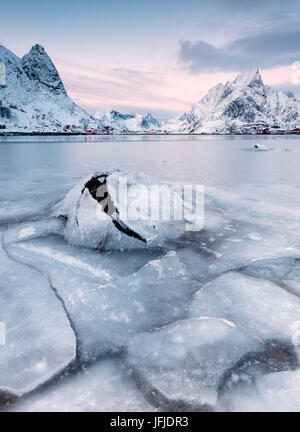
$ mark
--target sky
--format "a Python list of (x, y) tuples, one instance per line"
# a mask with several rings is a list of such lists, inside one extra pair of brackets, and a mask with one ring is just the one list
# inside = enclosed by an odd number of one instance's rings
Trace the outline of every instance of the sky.
[(258, 67), (265, 83), (284, 91), (290, 90), (300, 99), (299, 79), (294, 79), (300, 55), (300, 0), (151, 0), (50, 0), (11, 0), (6, 2), (0, 2), (0, 43), (21, 57), (36, 43), (42, 44), (57, 68), (69, 95), (78, 104), (93, 114), (98, 110), (104, 111), (114, 109), (124, 112), (136, 111), (143, 113), (151, 112), (160, 119), (166, 119), (190, 110), (192, 105), (203, 97), (210, 88), (218, 83), (233, 79), (243, 69), (250, 66)]

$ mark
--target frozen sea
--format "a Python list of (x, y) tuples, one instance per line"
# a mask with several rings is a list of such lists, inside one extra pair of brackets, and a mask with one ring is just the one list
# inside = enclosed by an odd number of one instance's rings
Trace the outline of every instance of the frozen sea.
[[(187, 411), (300, 410), (300, 138), (296, 136), (127, 136), (47, 137), (0, 137), (0, 232), (1, 238), (0, 261), (0, 351), (0, 409), (16, 411), (164, 411), (168, 410)], [(187, 232), (158, 246), (102, 251), (74, 245), (63, 235), (65, 221), (52, 216), (52, 209), (82, 179), (96, 171), (113, 169), (142, 173), (170, 185), (200, 184), (205, 189), (204, 228), (197, 232)], [(7, 330), (3, 341), (3, 323)]]

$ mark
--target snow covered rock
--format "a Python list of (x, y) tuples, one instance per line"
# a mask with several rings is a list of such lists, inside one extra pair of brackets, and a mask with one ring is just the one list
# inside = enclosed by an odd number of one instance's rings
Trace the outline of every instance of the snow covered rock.
[(41, 45), (35, 45), (31, 49), (22, 59), (19, 58), (10, 51), (4, 47), (0, 45), (0, 61), (5, 64), (6, 74), (6, 81), (5, 86), (0, 86), (0, 124), (6, 126), (5, 132), (60, 132), (72, 129), (82, 132), (84, 128), (97, 128), (101, 126), (101, 123), (75, 104), (68, 96), (60, 77), (53, 63)]
[(228, 81), (225, 85), (219, 84), (209, 90), (207, 94), (197, 103), (193, 107), (190, 113), (169, 124), (172, 131), (176, 131), (186, 133), (225, 133), (230, 130), (227, 128), (240, 129), (256, 124), (267, 126), (294, 124), (300, 121), (300, 102), (281, 92), (263, 83), (261, 76), (258, 70), (253, 67), (241, 72), (233, 81)]
[[(228, 272), (213, 280), (197, 292), (191, 305), (190, 312), (190, 317), (196, 317), (204, 315), (215, 317), (221, 317), (233, 321), (256, 334), (266, 341), (269, 340), (278, 340), (293, 346), (293, 336), (295, 323), (299, 322), (300, 318), (300, 298), (290, 293), (281, 287), (271, 281), (245, 276), (235, 272)], [(298, 357), (300, 360), (300, 351), (298, 346), (294, 346), (298, 353)]]
[(270, 147), (269, 149), (268, 147), (261, 144), (258, 144), (258, 143), (254, 145), (254, 148), (259, 151), (270, 151)]
[(223, 319), (202, 317), (196, 319), (186, 319), (147, 333), (141, 333), (131, 339), (128, 348), (127, 363), (131, 369), (131, 373), (140, 388), (150, 402), (162, 409), (177, 411), (209, 411), (215, 409), (217, 403), (219, 386), (227, 370), (234, 366), (237, 361), (247, 353), (264, 351), (264, 343), (257, 337), (252, 335), (233, 323)]
[(54, 211), (54, 215), (67, 218), (65, 233), (65, 237), (69, 243), (105, 250), (138, 247), (148, 244), (161, 245), (166, 238), (175, 238), (184, 232), (187, 228), (193, 226), (195, 230), (201, 228), (202, 215), (195, 213), (188, 200), (183, 200), (177, 189), (160, 183), (143, 174), (136, 174), (119, 170), (103, 172), (97, 172), (87, 177), (70, 191), (62, 202), (57, 205)]
[(33, 390), (62, 371), (75, 361), (76, 345), (75, 337), (62, 304), (51, 287), (47, 278), (41, 273), (31, 267), (18, 263), (8, 257), (4, 250), (1, 246), (0, 253), (1, 262), (0, 275), (1, 280), (0, 293), (0, 321), (4, 323), (6, 328), (6, 344), (0, 347), (0, 401), (7, 398), (20, 396)]

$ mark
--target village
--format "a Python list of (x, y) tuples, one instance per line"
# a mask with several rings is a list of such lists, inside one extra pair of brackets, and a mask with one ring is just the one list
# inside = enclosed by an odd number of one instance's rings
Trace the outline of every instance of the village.
[(259, 124), (260, 123), (254, 123), (252, 124), (246, 124), (242, 126), (238, 127), (234, 124), (228, 127), (227, 130), (229, 134), (234, 134), (241, 135), (239, 134), (261, 135), (277, 135), (296, 134), (300, 134), (300, 126), (287, 126), (283, 128), (277, 125), (269, 126), (263, 123)]

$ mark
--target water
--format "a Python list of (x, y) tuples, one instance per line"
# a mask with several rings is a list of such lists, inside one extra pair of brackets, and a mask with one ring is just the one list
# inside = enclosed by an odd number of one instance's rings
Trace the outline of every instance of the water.
[[(46, 137), (0, 137), (0, 232), (2, 239), (0, 258), (0, 321), (8, 321), (6, 354), (0, 357), (0, 390), (22, 396), (50, 378), (50, 382), (42, 391), (11, 407), (19, 410), (58, 409), (66, 394), (71, 396), (63, 409), (104, 410), (113, 407), (148, 410), (157, 409), (157, 402), (143, 393), (143, 386), (138, 390), (126, 373), (126, 351), (132, 337), (185, 319), (198, 318), (205, 304), (205, 309), (244, 326), (257, 337), (283, 338), (290, 343), (293, 339), (292, 327), (299, 311), (300, 217), (300, 139), (296, 136), (131, 136)], [(64, 221), (48, 218), (54, 205), (65, 197), (66, 193), (84, 177), (96, 170), (115, 168), (144, 173), (169, 184), (200, 184), (205, 186), (205, 221), (203, 231), (187, 233), (165, 244), (163, 248), (145, 248), (141, 250), (115, 250), (104, 253), (70, 244), (64, 236)], [(79, 369), (83, 365), (90, 374), (87, 378), (81, 373), (51, 384), (51, 377), (56, 373), (62, 374), (76, 356)], [(175, 394), (186, 391), (177, 387), (182, 379), (187, 380), (185, 389), (195, 385), (193, 369), (184, 377), (174, 376), (172, 387)], [(54, 306), (45, 321), (39, 321), (48, 313), (44, 309), (47, 296)], [(236, 409), (236, 393), (226, 401), (226, 409)], [(105, 382), (105, 388), (90, 386), (94, 376)], [(171, 360), (181, 340), (176, 338), (176, 348), (166, 345)], [(55, 344), (56, 333), (65, 335), (65, 343)], [(112, 383), (116, 374), (116, 362), (123, 364), (117, 375), (116, 389)], [(264, 144), (270, 151), (256, 151), (253, 144)], [(260, 294), (253, 302), (248, 301), (248, 296), (257, 289)], [(255, 390), (244, 396), (248, 407)], [(194, 336), (191, 332), (189, 345), (193, 352)], [(215, 387), (212, 399), (219, 403)], [(92, 391), (82, 396), (81, 387)], [(214, 291), (224, 294), (216, 301)], [(126, 391), (130, 391), (131, 399), (126, 402)], [(264, 310), (273, 316), (270, 323)], [(7, 361), (11, 358), (19, 358), (19, 362)], [(248, 309), (244, 314), (238, 304)], [(298, 345), (293, 342), (299, 357)], [(261, 280), (265, 289), (260, 290)], [(28, 374), (22, 373), (27, 366)], [(244, 293), (239, 291), (244, 284)]]
[[(300, 147), (300, 139), (296, 136), (261, 137), (251, 136), (165, 136), (161, 137), (153, 136), (90, 136), (86, 137), (0, 137), (0, 168), (6, 172), (17, 174), (30, 170), (43, 170), (61, 173), (66, 170), (71, 173), (80, 175), (96, 168), (123, 168), (141, 171), (167, 182), (198, 182), (209, 185), (221, 185), (245, 183), (289, 185), (300, 185), (300, 179), (298, 166)], [(264, 144), (271, 148), (271, 152), (260, 153), (252, 150), (255, 143)]]

